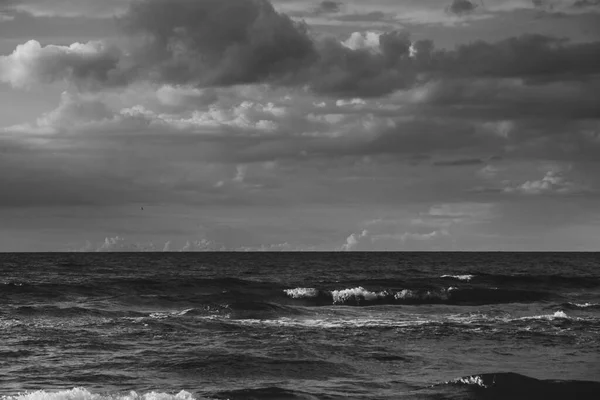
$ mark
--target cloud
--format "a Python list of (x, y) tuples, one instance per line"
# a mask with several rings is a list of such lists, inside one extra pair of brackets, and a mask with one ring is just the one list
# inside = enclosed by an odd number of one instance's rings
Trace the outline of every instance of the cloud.
[(572, 7), (575, 8), (591, 8), (600, 6), (600, 0), (578, 0), (573, 3)]
[(173, 85), (190, 85), (200, 87), (230, 86), (242, 84), (265, 83), (287, 86), (307, 86), (316, 92), (331, 95), (358, 95), (377, 96), (411, 84), (415, 76), (407, 62), (412, 44), (406, 32), (366, 33), (363, 40), (360, 33), (352, 34), (345, 45), (335, 38), (315, 39), (310, 35), (305, 25), (292, 21), (287, 15), (277, 12), (267, 0), (234, 0), (226, 2), (215, 0), (146, 0), (134, 2), (120, 20), (122, 25), (134, 44), (124, 51), (100, 42), (78, 43), (68, 46), (42, 46), (34, 40), (18, 47), (13, 54), (2, 58), (2, 79), (20, 87), (35, 83), (48, 83), (60, 80), (68, 80), (86, 88), (94, 88), (127, 84), (133, 80), (145, 80)]
[(565, 178), (562, 173), (554, 171), (548, 171), (542, 179), (538, 180), (526, 181), (525, 183), (515, 186), (509, 186), (504, 189), (505, 192), (510, 193), (519, 193), (527, 195), (556, 194), (566, 194), (574, 192), (578, 189), (576, 185)]
[(223, 86), (262, 82), (293, 86), (307, 85), (318, 93), (330, 94), (363, 93), (371, 96), (387, 93), (395, 88), (406, 86), (411, 79), (409, 71), (398, 70), (401, 60), (408, 57), (411, 43), (406, 34), (397, 32), (354, 34), (343, 44), (333, 38), (315, 39), (310, 36), (305, 26), (292, 21), (289, 17), (274, 10), (269, 2), (239, 0), (224, 2), (215, 0), (189, 1), (146, 0), (134, 3), (122, 20), (129, 33), (145, 35), (146, 43), (137, 51), (138, 63), (147, 67), (146, 75), (152, 79), (172, 84), (193, 83), (202, 86)]
[(543, 11), (552, 14), (568, 15), (569, 14), (577, 14), (594, 11), (599, 12), (600, 1), (596, 0), (531, 0), (531, 3), (535, 9)]
[(380, 48), (380, 36), (383, 34), (380, 32), (376, 32), (368, 31), (366, 32), (355, 32), (351, 34), (349, 38), (344, 41), (342, 41), (342, 45), (347, 48), (352, 50), (356, 50), (363, 49), (370, 50), (375, 52), (379, 52)]
[(360, 233), (353, 233), (346, 239), (346, 243), (341, 246), (341, 251), (354, 251), (360, 248), (365, 239), (369, 238), (371, 236), (367, 230), (364, 230)]
[(25, 12), (37, 17), (68, 17), (91, 16), (95, 18), (101, 17), (102, 18), (110, 17), (123, 12), (127, 4), (127, 0), (103, 0), (101, 1), (93, 0), (1, 0), (0, 7), (4, 5), (8, 8), (21, 12)]
[(461, 221), (481, 221), (490, 218), (493, 214), (494, 205), (490, 203), (447, 203), (433, 206), (429, 209), (427, 216), (435, 218), (444, 218), (457, 219)]
[(447, 7), (447, 12), (458, 15), (462, 15), (470, 13), (477, 8), (476, 4), (468, 0), (453, 0), (450, 6)]
[[(76, 43), (70, 46), (42, 46), (34, 40), (18, 46), (13, 54), (0, 58), (0, 79), (17, 87), (66, 80), (88, 90), (129, 84), (135, 81), (147, 81), (175, 88), (205, 88), (228, 87), (244, 84), (267, 84), (275, 86), (305, 88), (319, 95), (348, 98), (357, 97), (379, 97), (435, 80), (506, 78), (523, 79), (536, 83), (564, 79), (582, 79), (593, 76), (600, 71), (600, 42), (574, 43), (541, 35), (525, 35), (492, 43), (478, 41), (460, 46), (453, 50), (435, 49), (431, 41), (423, 40), (412, 41), (407, 31), (354, 32), (345, 41), (332, 37), (316, 37), (302, 24), (279, 12), (266, 0), (233, 0), (225, 2), (218, 0), (140, 0), (133, 2), (119, 23), (130, 37), (124, 49), (101, 42)], [(463, 2), (454, 2), (456, 8), (465, 7)], [(203, 98), (189, 91), (187, 97)]]
[(218, 97), (215, 91), (210, 89), (201, 89), (189, 86), (171, 85), (162, 85), (156, 92), (156, 97), (161, 104), (175, 110), (188, 109), (197, 109), (211, 104), (217, 101)]
[(251, 1), (243, 0), (231, 0), (226, 2), (218, 0), (147, 0), (133, 2), (121, 22), (128, 33), (145, 36), (146, 41), (138, 53), (139, 63), (152, 66), (148, 73), (158, 80), (173, 84), (197, 82), (202, 86), (230, 85), (257, 82), (273, 79), (282, 79), (291, 72), (310, 61), (314, 54), (314, 47), (303, 26), (293, 21), (287, 16), (277, 12), (269, 2), (262, 0)]
[(324, 0), (316, 7), (315, 12), (317, 14), (325, 14), (336, 13), (340, 11), (342, 3), (338, 1), (326, 0)]
[(456, 50), (435, 52), (431, 53), (426, 68), (443, 76), (464, 76), (472, 78), (479, 77), (514, 78), (534, 79), (570, 77), (578, 79), (595, 74), (600, 70), (600, 57), (596, 57), (600, 49), (600, 42), (571, 43), (565, 40), (534, 34), (528, 34), (491, 43), (480, 41), (458, 46)]
[(151, 252), (156, 251), (156, 247), (153, 243), (145, 244), (133, 243), (129, 243), (122, 237), (117, 236), (115, 237), (107, 237), (103, 243), (94, 251), (99, 252)]
[(359, 233), (353, 233), (346, 239), (346, 243), (337, 250), (346, 252), (351, 251), (394, 251), (403, 250), (407, 251), (440, 249), (444, 245), (443, 241), (447, 240), (450, 234), (446, 229), (441, 229), (425, 233), (405, 232), (400, 234), (390, 233), (379, 233), (375, 234), (369, 231), (365, 230)]
[(116, 48), (99, 41), (84, 43), (75, 43), (69, 46), (63, 46), (49, 45), (44, 47), (37, 41), (31, 40), (26, 43), (18, 46), (13, 53), (7, 56), (0, 56), (0, 80), (17, 88), (27, 88), (38, 84), (51, 83), (56, 81), (65, 80), (84, 87), (100, 87), (122, 84), (124, 77), (119, 67), (122, 55), (121, 51)]
[(395, 90), (411, 86), (415, 80), (415, 72), (411, 66), (411, 42), (407, 33), (394, 31), (379, 35), (377, 47), (376, 42), (376, 34), (372, 33), (360, 34), (352, 34), (349, 40), (340, 45), (339, 41), (329, 38), (318, 43), (319, 59), (311, 68), (308, 84), (317, 94), (331, 95), (343, 97), (375, 97), (387, 94)]
[(478, 173), (484, 177), (488, 178), (492, 178), (496, 176), (501, 170), (501, 169), (493, 165), (486, 165), (486, 166), (479, 170)]

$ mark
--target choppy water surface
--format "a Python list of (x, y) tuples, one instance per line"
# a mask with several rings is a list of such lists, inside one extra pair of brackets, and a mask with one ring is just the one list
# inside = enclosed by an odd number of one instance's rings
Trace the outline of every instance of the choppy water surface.
[(158, 400), (225, 399), (319, 399), (570, 398), (600, 399), (600, 254), (487, 253), (239, 254), (224, 253), (152, 254), (0, 254), (0, 393), (5, 399)]

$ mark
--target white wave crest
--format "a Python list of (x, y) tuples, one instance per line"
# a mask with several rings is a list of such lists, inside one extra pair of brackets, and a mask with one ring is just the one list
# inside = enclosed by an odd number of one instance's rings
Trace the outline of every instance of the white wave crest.
[(397, 300), (429, 300), (433, 299), (442, 300), (446, 300), (448, 297), (448, 292), (457, 289), (455, 288), (451, 287), (445, 290), (443, 289), (438, 292), (432, 291), (420, 292), (414, 291), (407, 289), (402, 290), (394, 294), (394, 298)]
[(564, 312), (562, 311), (557, 311), (553, 314), (547, 315), (542, 315), (526, 317), (518, 318), (518, 320), (546, 320), (565, 319), (573, 319)]
[(574, 303), (570, 302), (571, 305), (578, 308), (584, 308), (595, 307), (600, 306), (600, 304), (594, 303)]
[(475, 277), (475, 275), (471, 275), (465, 274), (463, 275), (442, 275), (441, 278), (451, 278), (463, 281), (469, 281)]
[(183, 390), (174, 395), (166, 393), (156, 392), (151, 392), (144, 394), (139, 394), (133, 391), (126, 394), (112, 395), (103, 395), (92, 393), (84, 388), (73, 388), (75, 389), (53, 392), (41, 390), (33, 392), (22, 393), (12, 396), (2, 396), (1, 400), (202, 400), (207, 398), (196, 398), (190, 393)]
[(322, 329), (351, 328), (407, 328), (424, 325), (433, 322), (425, 319), (417, 320), (401, 320), (389, 319), (367, 318), (355, 318), (349, 319), (337, 318), (315, 319), (303, 319), (282, 318), (273, 320), (255, 319), (249, 319), (237, 321), (243, 325), (261, 325), (266, 326), (289, 327), (311, 328)]
[(150, 313), (149, 317), (153, 319), (163, 319), (171, 317), (182, 316), (188, 313), (189, 312), (195, 310), (191, 308), (190, 309), (186, 309), (182, 311), (176, 311), (160, 312), (156, 312)]
[(464, 377), (455, 379), (449, 382), (452, 383), (457, 384), (461, 384), (477, 386), (484, 388), (487, 388), (483, 380), (480, 376), (471, 376), (467, 377)]
[(296, 299), (303, 298), (312, 298), (317, 297), (319, 293), (318, 289), (312, 288), (296, 288), (294, 289), (285, 289), (284, 291), (288, 296)]
[(384, 291), (382, 292), (372, 292), (367, 290), (362, 287), (357, 287), (355, 288), (331, 291), (332, 298), (334, 304), (344, 304), (351, 300), (359, 301), (363, 299), (369, 301), (371, 301), (388, 296), (388, 293)]

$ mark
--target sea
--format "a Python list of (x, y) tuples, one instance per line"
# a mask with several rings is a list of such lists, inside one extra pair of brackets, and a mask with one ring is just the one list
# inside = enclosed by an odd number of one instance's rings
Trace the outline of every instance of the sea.
[(600, 399), (600, 253), (120, 253), (0, 254), (0, 398), (4, 400), (159, 400), (250, 399)]

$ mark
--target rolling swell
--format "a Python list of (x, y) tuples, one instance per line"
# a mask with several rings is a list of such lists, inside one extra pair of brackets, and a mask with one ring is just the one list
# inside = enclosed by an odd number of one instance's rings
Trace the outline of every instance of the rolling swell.
[(445, 278), (453, 277), (457, 279), (461, 279), (477, 283), (486, 283), (491, 285), (514, 286), (530, 285), (556, 287), (583, 288), (591, 288), (600, 287), (600, 278), (596, 276), (573, 276), (553, 274), (549, 275), (523, 274), (495, 274), (476, 272), (470, 272), (466, 274), (450, 276), (445, 274)]
[[(289, 390), (277, 387), (266, 387), (268, 388), (250, 389), (243, 389), (218, 393), (215, 397), (218, 399), (243, 400), (275, 399), (280, 400), (310, 400), (331, 399), (335, 399), (336, 397), (327, 396), (325, 397), (321, 395), (317, 396), (310, 394), (306, 392)], [(337, 397), (341, 399), (343, 397)]]
[(463, 377), (445, 383), (445, 385), (466, 387), (475, 394), (480, 394), (476, 398), (487, 398), (502, 399), (506, 398), (517, 399), (587, 399), (597, 399), (600, 395), (600, 382), (584, 381), (549, 380), (541, 380), (514, 373), (490, 373)]
[[(320, 280), (320, 287), (315, 287), (306, 282), (294, 282), (301, 285), (295, 288), (280, 282), (224, 277), (201, 277), (181, 276), (133, 278), (116, 276), (95, 280), (76, 279), (69, 282), (5, 282), (0, 285), (0, 299), (4, 299), (5, 303), (22, 303), (24, 298), (30, 301), (76, 301), (84, 296), (91, 306), (68, 311), (52, 309), (46, 310), (52, 315), (90, 313), (89, 309), (104, 309), (107, 304), (124, 310), (173, 309), (204, 309), (208, 307), (228, 313), (248, 314), (250, 319), (254, 311), (269, 315), (286, 314), (294, 310), (277, 308), (287, 306), (306, 306), (311, 307), (332, 306), (414, 305), (445, 304), (450, 305), (478, 305), (512, 303), (528, 303), (553, 300), (569, 309), (597, 308), (595, 303), (577, 305), (561, 297), (561, 288), (592, 287), (600, 284), (600, 279), (590, 277), (554, 275), (492, 274), (477, 272), (463, 272), (426, 278), (422, 276), (399, 278), (370, 277), (362, 281), (354, 279), (343, 282)], [(37, 311), (24, 309), (18, 313), (34, 313)], [(96, 302), (103, 306), (95, 308)]]
[[(469, 275), (457, 275), (428, 280), (418, 279), (410, 281), (391, 280), (384, 286), (385, 280), (367, 280), (368, 289), (357, 281), (357, 286), (345, 284), (327, 284), (323, 287), (290, 287), (277, 282), (249, 280), (234, 278), (212, 278), (193, 279), (182, 277), (174, 279), (117, 279), (94, 282), (73, 282), (68, 284), (36, 283), (12, 283), (0, 285), (0, 296), (7, 303), (22, 303), (24, 298), (28, 301), (78, 301), (83, 296), (91, 306), (83, 310), (73, 309), (72, 313), (86, 313), (88, 308), (103, 308), (94, 305), (109, 305), (122, 309), (200, 308), (211, 306), (240, 310), (261, 307), (262, 312), (275, 305), (327, 306), (338, 305), (350, 306), (443, 304), (454, 305), (477, 305), (511, 303), (526, 303), (550, 300), (561, 301), (560, 288), (527, 288), (509, 284), (498, 287), (476, 282), (481, 276)], [(50, 314), (59, 314), (65, 311), (50, 309)], [(448, 279), (456, 280), (455, 286), (448, 286)], [(29, 312), (23, 308), (22, 313)]]

